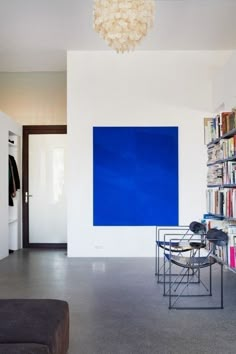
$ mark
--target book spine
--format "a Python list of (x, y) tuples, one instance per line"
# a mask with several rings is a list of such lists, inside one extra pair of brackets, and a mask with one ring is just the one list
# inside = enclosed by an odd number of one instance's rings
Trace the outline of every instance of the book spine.
[(229, 264), (231, 268), (235, 268), (235, 248), (234, 246), (230, 246), (230, 251)]

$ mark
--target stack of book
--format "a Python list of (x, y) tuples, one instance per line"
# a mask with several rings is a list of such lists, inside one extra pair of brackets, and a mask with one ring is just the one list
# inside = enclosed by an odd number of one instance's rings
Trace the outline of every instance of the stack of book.
[(210, 145), (207, 150), (208, 158), (207, 164), (211, 164), (223, 159), (223, 150), (221, 146), (221, 144), (216, 144), (214, 145)]
[(215, 189), (211, 188), (213, 189), (208, 189), (206, 193), (207, 194), (206, 198), (207, 202), (207, 212), (210, 214), (221, 216), (224, 216), (224, 192), (223, 190)]
[(226, 161), (228, 162), (224, 162), (223, 167), (223, 172), (222, 170), (223, 178), (223, 184), (236, 184), (236, 161)]
[(207, 184), (210, 185), (222, 185), (223, 181), (223, 167), (222, 163), (212, 165), (208, 167), (207, 180)]
[(221, 115), (221, 136), (232, 130), (236, 128), (235, 112), (233, 111), (231, 112), (222, 112)]
[(220, 142), (220, 147), (221, 155), (222, 159), (224, 159), (232, 157), (236, 155), (236, 137), (235, 135), (227, 139), (222, 139)]
[(212, 188), (211, 189), (207, 189), (206, 193), (207, 207), (207, 213), (224, 217), (230, 219), (236, 219), (236, 188), (226, 188), (222, 189)]
[(205, 143), (206, 145), (222, 137), (229, 132), (235, 129), (236, 129), (236, 110), (232, 108), (232, 111), (228, 112), (222, 112), (216, 116), (211, 118), (205, 118), (204, 121), (204, 137)]

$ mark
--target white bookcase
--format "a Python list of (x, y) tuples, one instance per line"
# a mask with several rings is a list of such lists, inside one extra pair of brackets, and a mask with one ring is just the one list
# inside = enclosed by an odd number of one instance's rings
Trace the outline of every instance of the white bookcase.
[[(21, 200), (22, 186), (22, 176), (21, 159), (22, 145), (21, 141), (22, 137), (22, 126), (17, 123), (5, 114), (0, 111), (0, 202), (0, 256), (1, 259), (9, 255), (9, 249), (14, 250), (19, 250), (22, 246), (22, 204)], [(9, 206), (9, 155), (12, 155), (15, 159), (17, 165), (20, 178), (20, 182), (21, 186), (13, 200), (14, 202), (14, 206)], [(13, 143), (9, 143), (9, 139), (15, 142)]]
[[(17, 250), (22, 247), (21, 236), (21, 197), (22, 179), (20, 178), (21, 185), (20, 190), (17, 190), (16, 195), (13, 199), (13, 206), (8, 206), (8, 240), (9, 250)], [(21, 160), (20, 151), (21, 153), (21, 140), (19, 136), (9, 131), (9, 139), (15, 143), (8, 142), (8, 151), (9, 155), (13, 156), (17, 164), (18, 170), (20, 170)]]

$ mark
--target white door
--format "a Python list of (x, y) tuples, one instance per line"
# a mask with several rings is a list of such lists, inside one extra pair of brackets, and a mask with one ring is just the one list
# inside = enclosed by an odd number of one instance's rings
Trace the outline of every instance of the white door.
[(67, 134), (29, 134), (28, 139), (28, 188), (25, 190), (24, 201), (28, 209), (28, 246), (33, 246), (37, 244), (63, 244), (67, 243), (66, 226), (66, 208), (65, 185), (65, 167), (66, 145)]

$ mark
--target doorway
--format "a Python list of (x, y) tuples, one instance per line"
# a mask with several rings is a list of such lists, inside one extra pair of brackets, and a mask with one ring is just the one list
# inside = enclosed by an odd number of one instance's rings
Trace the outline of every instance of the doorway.
[(23, 248), (66, 248), (67, 244), (66, 227), (66, 210), (65, 187), (65, 168), (67, 127), (63, 125), (58, 126), (56, 125), (48, 126), (23, 126), (23, 222)]

